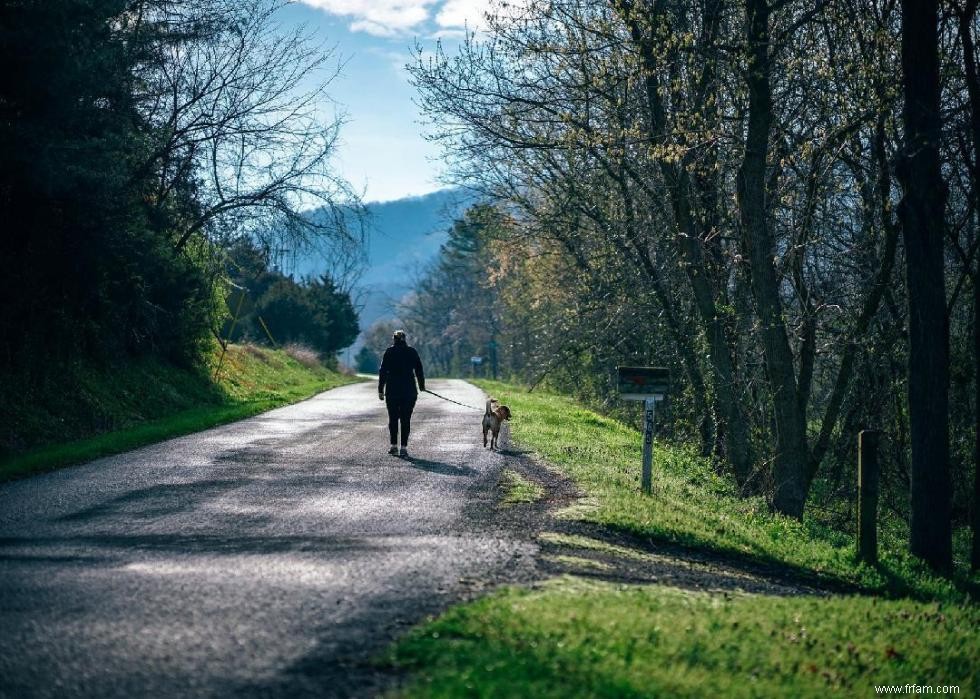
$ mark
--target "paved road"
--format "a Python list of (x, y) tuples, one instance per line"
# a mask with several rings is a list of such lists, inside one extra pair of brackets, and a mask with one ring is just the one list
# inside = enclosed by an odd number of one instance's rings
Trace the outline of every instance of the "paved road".
[[(479, 438), (479, 413), (424, 395), (417, 408), (411, 461), (387, 456), (385, 418), (373, 383), (338, 388), (307, 401), (240, 422), (50, 474), (0, 486), (0, 696), (369, 696), (379, 688), (379, 672), (368, 662), (405, 628), (464, 594), (474, 580), (522, 579), (532, 565), (533, 547), (526, 539), (482, 526), (504, 456), (483, 451)], [(481, 391), (461, 381), (432, 381), (430, 388), (466, 404), (482, 405)]]

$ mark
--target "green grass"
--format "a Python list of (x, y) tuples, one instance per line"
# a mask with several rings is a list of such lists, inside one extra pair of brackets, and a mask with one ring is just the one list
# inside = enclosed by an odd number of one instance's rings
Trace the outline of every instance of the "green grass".
[(591, 507), (578, 507), (573, 516), (659, 541), (672, 543), (772, 565), (880, 593), (915, 596), (921, 599), (959, 600), (970, 581), (961, 562), (956, 584), (931, 574), (927, 568), (897, 546), (882, 548), (880, 566), (873, 568), (857, 562), (852, 535), (832, 529), (809, 515), (801, 522), (772, 513), (762, 498), (740, 498), (729, 480), (716, 474), (710, 462), (690, 448), (656, 443), (653, 472), (654, 494), (646, 497), (640, 490), (641, 434), (626, 425), (583, 408), (570, 398), (538, 391), (531, 393), (512, 385), (481, 380), (480, 386), (512, 408), (511, 437), (572, 477), (590, 496)]
[(284, 351), (231, 344), (216, 381), (212, 377), (214, 357), (210, 358), (212, 366), (195, 369), (182, 369), (149, 359), (103, 372), (76, 368), (68, 379), (39, 397), (34, 396), (30, 405), (8, 404), (5, 412), (16, 413), (18, 436), (36, 444), (33, 448), (6, 454), (0, 461), (0, 480), (8, 480), (128, 450), (153, 442), (227, 423), (310, 397), (318, 392), (356, 380), (318, 365), (302, 364)]
[(545, 492), (538, 484), (534, 483), (512, 469), (506, 469), (502, 472), (500, 485), (504, 491), (501, 502), (505, 504), (531, 503), (540, 500)]
[[(566, 397), (526, 391), (502, 383), (480, 382), (481, 386), (513, 409), (512, 439), (570, 475), (587, 494), (582, 503), (559, 515), (594, 522), (637, 537), (722, 554), (731, 559), (756, 563), (858, 589), (861, 594), (781, 597), (740, 593), (694, 593), (662, 585), (625, 585), (565, 576), (532, 588), (507, 588), (476, 602), (459, 606), (412, 631), (391, 650), (390, 663), (412, 674), (399, 695), (414, 697), (703, 697), (770, 697), (875, 696), (874, 685), (958, 685), (960, 696), (975, 696), (980, 687), (980, 608), (967, 596), (965, 575), (954, 583), (937, 577), (900, 550), (884, 549), (881, 567), (871, 568), (855, 561), (852, 538), (808, 517), (801, 523), (770, 513), (762, 499), (739, 499), (730, 483), (715, 474), (710, 464), (686, 448), (657, 444), (652, 497), (639, 491), (640, 436), (635, 430), (584, 409)], [(617, 560), (636, 565), (665, 555), (580, 535), (544, 532), (538, 538), (546, 548), (545, 559), (590, 577), (602, 576)]]
[(980, 615), (977, 608), (906, 600), (879, 600), (864, 598), (784, 598), (737, 594), (727, 596), (688, 592), (660, 586), (626, 586), (564, 577), (533, 590), (509, 588), (475, 603), (454, 608), (436, 621), (414, 630), (392, 651), (392, 663), (413, 673), (413, 681), (400, 694), (415, 697), (821, 697), (831, 695), (873, 697), (875, 684), (959, 685), (959, 696), (975, 696), (980, 686), (980, 653), (976, 638)]

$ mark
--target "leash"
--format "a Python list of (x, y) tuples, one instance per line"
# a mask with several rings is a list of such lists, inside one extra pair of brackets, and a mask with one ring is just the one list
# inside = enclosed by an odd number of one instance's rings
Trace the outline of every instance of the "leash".
[(485, 408), (479, 408), (472, 406), (453, 400), (429, 390), (423, 390), (423, 392), (428, 393), (438, 398), (443, 400), (466, 408), (480, 411), (485, 413)]

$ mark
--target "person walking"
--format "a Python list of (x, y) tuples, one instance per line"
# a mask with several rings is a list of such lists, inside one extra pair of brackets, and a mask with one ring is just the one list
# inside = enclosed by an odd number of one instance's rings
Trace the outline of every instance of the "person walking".
[[(389, 454), (407, 456), (407, 447), (410, 430), (411, 417), (417, 400), (419, 390), (425, 391), (425, 383), (423, 367), (418, 353), (415, 348), (408, 346), (405, 331), (399, 330), (393, 333), (392, 345), (385, 351), (379, 371), (379, 382), (378, 387), (379, 399), (385, 401), (389, 418), (388, 425), (390, 440)], [(400, 428), (400, 450), (399, 447), (399, 426)]]

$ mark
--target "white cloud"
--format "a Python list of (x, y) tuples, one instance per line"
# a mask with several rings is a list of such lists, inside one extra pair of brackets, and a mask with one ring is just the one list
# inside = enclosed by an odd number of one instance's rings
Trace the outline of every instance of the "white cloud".
[(368, 20), (355, 20), (350, 25), (350, 30), (355, 32), (360, 31), (379, 37), (390, 37), (398, 35), (399, 31), (389, 26)]
[(466, 26), (472, 29), (484, 25), (484, 14), (490, 9), (491, 0), (446, 0), (435, 17), (436, 23), (443, 28), (461, 28)]
[(485, 14), (489, 11), (497, 15), (510, 16), (523, 4), (521, 0), (508, 0), (504, 3), (493, 0), (298, 0), (303, 3), (337, 16), (347, 17), (351, 19), (350, 29), (382, 37), (398, 36), (420, 31), (426, 31), (433, 36), (455, 37), (462, 36), (464, 27), (471, 31), (479, 31), (486, 27)]
[(467, 31), (481, 33), (487, 29), (487, 13), (496, 19), (507, 20), (517, 18), (523, 14), (532, 0), (445, 0), (440, 7), (435, 17), (435, 23), (445, 31), (459, 31), (465, 27)]
[(442, 29), (434, 32), (427, 38), (436, 39), (460, 40), (465, 38), (468, 32), (463, 28), (457, 29), (453, 28), (451, 29)]
[(392, 36), (410, 31), (429, 18), (429, 8), (437, 0), (299, 0), (304, 3), (332, 14), (352, 18), (351, 31), (362, 31), (379, 36)]

